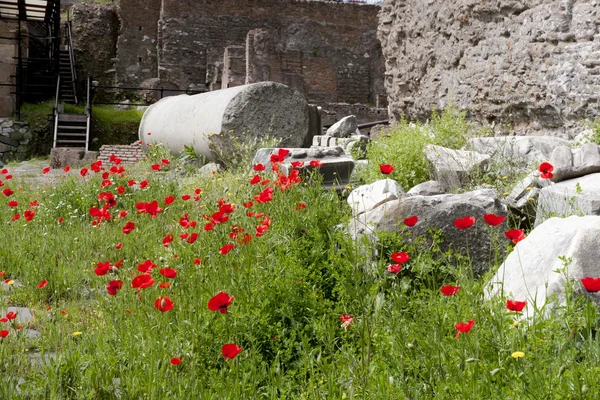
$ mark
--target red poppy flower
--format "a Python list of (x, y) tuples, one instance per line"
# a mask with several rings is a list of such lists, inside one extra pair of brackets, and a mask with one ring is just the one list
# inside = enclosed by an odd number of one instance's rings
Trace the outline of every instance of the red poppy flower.
[(418, 221), (418, 217), (416, 216), (412, 216), (405, 219), (404, 219), (403, 223), (408, 227), (413, 227)]
[(204, 225), (203, 229), (206, 231), (211, 231), (213, 230), (215, 225), (212, 223), (206, 223), (208, 224)]
[(18, 214), (13, 215), (12, 220), (15, 221), (19, 219), (20, 218), (20, 214), (16, 213)]
[(101, 184), (101, 188), (104, 188), (112, 185), (112, 181), (108, 179), (104, 179), (106, 180), (103, 180)]
[(403, 264), (410, 260), (410, 256), (405, 252), (395, 252), (391, 254), (390, 258), (395, 262), (399, 264)]
[(57, 222), (60, 224), (64, 221), (64, 218), (62, 217), (60, 217)]
[(526, 237), (523, 232), (523, 230), (517, 229), (513, 229), (504, 233), (506, 238), (510, 240), (515, 244), (516, 244), (522, 240)]
[(115, 296), (120, 289), (121, 289), (123, 285), (123, 281), (119, 280), (114, 280), (110, 281), (108, 286), (106, 286), (107, 291), (109, 295)]
[(12, 311), (6, 314), (6, 318), (9, 320), (13, 320), (17, 318), (17, 313)]
[(452, 296), (454, 295), (460, 290), (460, 286), (458, 286), (446, 285), (441, 288), (440, 291), (444, 296)]
[(0, 271), (0, 277), (5, 277), (6, 275), (6, 271)]
[(162, 297), (162, 296), (155, 301), (154, 305), (156, 309), (162, 312), (166, 312), (170, 310), (174, 307), (174, 302), (169, 298), (171, 297), (166, 296)]
[(179, 358), (175, 357), (171, 359), (170, 362), (173, 365), (177, 365), (181, 364), (182, 360)]
[(106, 180), (108, 179), (110, 175), (109, 172), (105, 172), (101, 174), (102, 178), (102, 179)]
[(540, 177), (544, 179), (549, 179), (553, 178), (553, 176), (552, 172), (554, 168), (551, 164), (547, 162), (544, 162), (539, 165), (538, 170), (541, 174)]
[(161, 282), (159, 286), (160, 288), (165, 289), (172, 287), (170, 286), (172, 285), (168, 282)]
[(228, 312), (228, 308), (231, 304), (234, 299), (234, 296), (229, 296), (229, 294), (225, 292), (220, 292), (208, 301), (208, 306), (209, 310), (214, 311), (218, 311), (224, 314)]
[(253, 185), (254, 185), (260, 182), (261, 180), (261, 179), (260, 175), (254, 175), (254, 177), (250, 180), (250, 184)]
[(165, 165), (169, 165), (170, 163), (171, 162), (167, 159), (161, 159), (161, 164)]
[(152, 170), (157, 171), (161, 171), (161, 165), (159, 164), (154, 164), (151, 166)]
[(182, 200), (186, 201), (190, 199), (192, 197), (188, 194), (186, 194), (181, 197), (182, 199)]
[(175, 201), (175, 197), (170, 195), (168, 196), (164, 199), (164, 204), (167, 205), (168, 205), (174, 202)]
[(506, 308), (511, 311), (519, 312), (523, 312), (522, 311), (526, 304), (526, 301), (521, 301), (507, 300), (506, 304)]
[(254, 199), (259, 203), (266, 203), (272, 200), (273, 198), (273, 191), (274, 191), (273, 187), (269, 187), (271, 186), (265, 188), (262, 192), (257, 195), (254, 196)]
[(128, 210), (124, 210), (120, 212), (119, 212), (118, 216), (119, 218), (123, 218), (127, 216), (129, 211)]
[(7, 188), (2, 191), (2, 193), (7, 197), (9, 197), (14, 194), (14, 191), (12, 189), (8, 188)]
[(581, 279), (581, 281), (585, 289), (589, 292), (599, 292), (600, 290), (600, 278), (585, 277)]
[(231, 344), (226, 344), (222, 346), (222, 354), (226, 361), (230, 361), (228, 360), (233, 359), (244, 349), (239, 347), (235, 344), (233, 343)]
[(380, 171), (381, 173), (385, 175), (391, 174), (394, 170), (395, 169), (392, 165), (388, 164), (381, 164), (379, 165)]
[(246, 202), (244, 202), (243, 205), (245, 208), (250, 208), (252, 207), (254, 203), (250, 201)]
[(65, 172), (69, 172), (71, 168), (70, 166), (65, 166), (67, 167), (64, 167), (63, 171)]
[(81, 167), (80, 174), (83, 178), (84, 177), (88, 174), (88, 168), (84, 168), (86, 167), (82, 168)]
[(42, 174), (44, 174), (44, 175), (50, 172), (51, 170), (51, 168), (49, 167), (45, 167), (44, 169), (43, 167)]
[(266, 169), (265, 165), (264, 165), (260, 163), (259, 163), (253, 166), (253, 168), (254, 171), (264, 171)]
[(299, 168), (303, 167), (305, 163), (302, 161), (293, 161), (291, 164), (293, 168)]
[(5, 176), (6, 180), (11, 180), (12, 179), (12, 175), (7, 175)]
[(44, 280), (39, 284), (36, 286), (40, 289), (41, 289), (47, 286), (48, 282), (47, 280)]
[(96, 173), (100, 172), (102, 168), (102, 162), (103, 161), (99, 160), (90, 165), (90, 168)]
[(309, 162), (310, 167), (319, 168), (323, 165), (321, 161), (319, 160), (313, 160)]
[(94, 271), (97, 276), (101, 276), (105, 275), (110, 271), (112, 270), (109, 260), (105, 262), (98, 262), (96, 267)]
[(230, 243), (223, 246), (219, 251), (220, 254), (225, 255), (229, 253), (235, 246), (235, 245)]
[(125, 226), (124, 226), (122, 230), (124, 234), (128, 234), (132, 232), (135, 228), (135, 226), (134, 222), (130, 221), (128, 222), (127, 222)]
[(130, 186), (130, 187), (135, 185), (136, 183), (136, 181), (134, 180), (128, 180), (128, 186)]
[(187, 243), (192, 244), (198, 239), (198, 233), (194, 232), (186, 239)]
[(14, 200), (10, 201), (8, 203), (9, 208), (10, 207), (16, 207), (18, 206), (18, 202)]
[(0, 338), (6, 338), (9, 334), (9, 330), (1, 330), (0, 333)]
[(294, 209), (297, 211), (301, 210), (306, 208), (308, 206), (305, 203), (299, 202), (295, 205)]
[(402, 265), (400, 264), (392, 264), (388, 266), (387, 271), (393, 274), (396, 274), (400, 272), (402, 268)]
[(122, 248), (123, 244), (124, 243), (119, 243), (115, 245), (115, 248), (118, 250)]
[(157, 265), (153, 263), (150, 259), (148, 259), (141, 263), (137, 266), (137, 270), (142, 273), (149, 273), (153, 270), (151, 269), (157, 268)]
[(500, 216), (493, 214), (485, 214), (483, 217), (485, 222), (489, 225), (492, 226), (497, 226), (501, 224), (507, 218), (504, 216)]
[(199, 258), (195, 258), (194, 260), (194, 264), (197, 265), (201, 264), (202, 260)]
[(37, 213), (33, 210), (25, 210), (23, 213), (23, 215), (26, 221), (31, 221), (34, 217), (36, 214)]
[(0, 174), (4, 175), (8, 173), (9, 172), (8, 169), (5, 168), (1, 170), (0, 173)]
[(36, 201), (38, 200), (34, 200), (29, 203), (30, 207), (35, 207), (39, 206), (38, 202)]
[(475, 323), (474, 320), (471, 320), (466, 323), (460, 322), (454, 325), (457, 330), (456, 337), (458, 339), (460, 333), (467, 333), (471, 330)]
[(167, 278), (173, 279), (176, 278), (177, 274), (177, 271), (173, 269), (166, 267), (168, 268), (164, 268), (159, 271), (160, 274)]
[(150, 275), (146, 274), (142, 275), (140, 275), (135, 277), (132, 281), (132, 288), (144, 289), (149, 287), (153, 285), (154, 284), (154, 280)]
[(460, 230), (463, 230), (469, 228), (474, 224), (476, 220), (473, 216), (467, 216), (463, 218), (459, 218), (454, 221), (454, 226)]
[(342, 323), (341, 327), (345, 329), (347, 331), (348, 328), (353, 324), (354, 320), (353, 316), (351, 315), (342, 314), (340, 317), (340, 321), (342, 321)]
[(144, 189), (145, 188), (148, 186), (149, 182), (148, 180), (145, 180), (140, 182), (140, 188)]
[(168, 234), (168, 235), (164, 237), (162, 242), (164, 247), (168, 247), (170, 242), (171, 242), (175, 239), (174, 238), (173, 234)]

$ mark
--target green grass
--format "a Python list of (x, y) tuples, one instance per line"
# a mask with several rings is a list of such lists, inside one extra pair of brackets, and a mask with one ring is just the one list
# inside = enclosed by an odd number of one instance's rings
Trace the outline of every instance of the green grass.
[[(207, 178), (188, 177), (179, 180), (169, 179), (169, 172), (152, 172), (150, 165), (166, 154), (157, 151), (155, 157), (120, 174), (110, 174), (111, 185), (101, 189), (101, 174), (65, 176), (58, 185), (33, 187), (1, 179), (16, 192), (9, 198), (1, 195), (0, 210), (4, 241), (0, 249), (0, 270), (17, 283), (4, 286), (0, 294), (7, 305), (30, 307), (36, 318), (18, 332), (7, 322), (0, 327), (11, 331), (0, 343), (0, 399), (114, 399), (117, 386), (122, 399), (457, 399), (541, 399), (592, 398), (599, 388), (598, 310), (590, 301), (567, 292), (567, 304), (552, 318), (525, 318), (504, 308), (505, 298), (483, 300), (485, 279), (472, 280), (468, 261), (440, 251), (441, 236), (432, 242), (412, 237), (409, 228), (383, 236), (377, 246), (353, 240), (336, 226), (348, 222), (349, 208), (335, 193), (322, 190), (316, 177), (283, 191), (274, 186), (273, 200), (259, 204), (253, 197), (274, 183), (253, 186), (248, 183), (255, 172), (249, 168), (215, 174)], [(100, 206), (99, 193), (113, 192), (117, 203), (110, 210), (111, 218), (93, 227), (90, 207)], [(156, 284), (139, 291), (130, 287), (139, 264), (149, 259), (158, 266), (150, 272)], [(226, 314), (210, 311), (206, 303), (221, 290), (235, 297)], [(221, 202), (235, 205), (227, 220), (210, 230), (202, 229)], [(397, 276), (386, 272), (391, 252), (408, 251), (411, 259)], [(136, 212), (137, 203), (157, 200), (163, 210), (155, 216)], [(221, 354), (221, 345), (234, 342), (244, 349), (234, 360), (226, 361)], [(229, 238), (235, 224), (254, 236), (246, 245)], [(122, 259), (122, 266), (101, 277), (94, 272), (99, 262), (116, 263)], [(171, 311), (161, 312), (153, 305), (160, 296), (169, 296), (175, 304)], [(474, 319), (474, 328), (456, 339), (455, 323)], [(445, 284), (460, 284), (461, 290), (453, 297), (444, 297), (438, 290)], [(105, 288), (111, 280), (124, 281), (116, 296), (109, 296)], [(35, 209), (32, 221), (12, 220), (13, 214)], [(183, 228), (179, 221), (186, 214), (198, 223), (195, 228)], [(158, 271), (166, 267), (178, 270), (176, 279), (164, 278)], [(340, 326), (340, 315), (352, 315), (355, 321), (346, 330)], [(256, 236), (256, 229), (268, 217), (272, 222), (263, 236)], [(180, 234), (198, 232), (198, 240), (191, 244), (180, 238)], [(145, 189), (127, 184), (129, 179), (150, 181)], [(34, 360), (37, 353), (54, 355), (44, 364)], [(124, 234), (121, 230), (127, 221), (136, 223), (132, 233)], [(226, 256), (218, 252), (227, 242), (236, 244)], [(28, 338), (23, 329), (37, 329), (40, 338)], [(171, 233), (175, 239), (165, 248), (162, 240)], [(171, 194), (177, 199), (165, 207), (163, 200)], [(178, 169), (176, 159), (162, 170)], [(183, 359), (179, 366), (169, 364), (172, 357)], [(515, 359), (510, 355), (521, 350), (525, 358)], [(194, 202), (195, 189), (203, 189), (199, 199)], [(15, 209), (7, 206), (11, 199), (20, 203)], [(171, 288), (159, 288), (160, 282), (170, 282)], [(123, 209), (130, 213), (124, 218), (116, 218)], [(255, 204), (248, 210), (242, 204), (250, 200)], [(265, 214), (259, 217), (246, 215), (249, 211)], [(45, 279), (49, 283), (43, 289), (36, 286)], [(260, 173), (266, 178), (274, 178), (269, 171)], [(16, 380), (24, 379), (16, 392)]]
[[(144, 111), (135, 109), (123, 110), (115, 110), (113, 105), (95, 105), (92, 109), (92, 139), (98, 139), (92, 142), (91, 150), (97, 150), (104, 144), (130, 144), (137, 140), (139, 124), (143, 115)], [(37, 103), (27, 103), (22, 106), (22, 119), (27, 122), (33, 128), (34, 136), (29, 145), (30, 156), (44, 155), (49, 154), (52, 144), (53, 127), (51, 121), (51, 116), (54, 104), (53, 100)], [(78, 105), (64, 104), (65, 113), (85, 114), (85, 105)]]

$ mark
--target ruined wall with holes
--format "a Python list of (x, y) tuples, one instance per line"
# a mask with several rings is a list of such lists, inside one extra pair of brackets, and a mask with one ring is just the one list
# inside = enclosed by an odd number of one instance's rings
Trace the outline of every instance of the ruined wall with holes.
[(305, 94), (310, 101), (356, 102), (373, 103), (386, 97), (383, 81), (384, 62), (376, 35), (379, 7), (370, 5), (282, 0), (120, 0), (121, 30), (118, 41), (116, 63), (117, 83), (139, 85), (146, 79), (159, 77), (161, 81), (173, 83), (181, 89), (193, 88), (211, 90), (253, 81), (257, 76), (247, 80), (248, 53), (252, 53), (261, 43), (247, 43), (249, 32), (258, 29), (267, 29), (272, 47), (266, 56), (270, 65), (268, 79), (288, 84)]
[(387, 91), (391, 116), (398, 120), (403, 114), (415, 118), (424, 119), (429, 116), (432, 107), (441, 108), (451, 100), (469, 112), (469, 116), (510, 127), (509, 132), (555, 135), (569, 137), (581, 131), (580, 120), (584, 118), (596, 118), (600, 113), (598, 102), (600, 95), (600, 3), (595, 0), (453, 0), (441, 2), (430, 0), (384, 0), (380, 16), (378, 35), (386, 61), (385, 83)]

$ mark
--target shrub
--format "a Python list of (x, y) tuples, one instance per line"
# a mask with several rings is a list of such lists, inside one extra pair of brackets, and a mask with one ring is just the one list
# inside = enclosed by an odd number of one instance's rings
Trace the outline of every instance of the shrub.
[(368, 183), (384, 178), (379, 169), (379, 164), (392, 164), (395, 169), (388, 177), (397, 181), (404, 189), (408, 189), (429, 179), (427, 161), (423, 151), (428, 143), (456, 149), (465, 145), (467, 141), (467, 135), (471, 127), (466, 120), (466, 112), (458, 110), (455, 106), (450, 105), (439, 114), (434, 110), (429, 124), (422, 124), (418, 122), (409, 122), (403, 119), (393, 127), (390, 134), (370, 143), (367, 149), (367, 157), (369, 161), (369, 167), (362, 170), (359, 174), (360, 179)]

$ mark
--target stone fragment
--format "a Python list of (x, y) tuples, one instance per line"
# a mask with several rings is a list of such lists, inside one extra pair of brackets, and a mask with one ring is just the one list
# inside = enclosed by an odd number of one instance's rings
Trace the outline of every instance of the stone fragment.
[(441, 185), (436, 181), (430, 180), (417, 185), (410, 189), (407, 193), (409, 195), (413, 195), (430, 196), (442, 194), (446, 193)]
[(347, 201), (352, 210), (352, 215), (355, 216), (373, 209), (388, 201), (397, 199), (404, 195), (405, 193), (402, 187), (395, 181), (391, 179), (383, 179), (368, 185), (364, 185), (357, 188), (352, 191), (347, 199)]
[(85, 153), (85, 149), (81, 148), (76, 148), (61, 147), (57, 148), (52, 148), (50, 155), (50, 167), (55, 169), (59, 168), (63, 168), (67, 166), (74, 166), (79, 165), (80, 160), (84, 158)]
[[(370, 211), (359, 215), (350, 222), (348, 230), (353, 237), (360, 235), (366, 235), (374, 240), (377, 232), (398, 232), (405, 228), (403, 224), (404, 219), (414, 215), (419, 218), (419, 223), (411, 228), (411, 234), (417, 236), (424, 235), (429, 228), (440, 229), (444, 235), (444, 241), (441, 245), (442, 249), (446, 250), (450, 249), (463, 255), (470, 257), (475, 275), (480, 275), (490, 268), (490, 253), (493, 249), (491, 245), (490, 231), (482, 218), (484, 214), (493, 213), (497, 215), (506, 215), (506, 208), (498, 199), (494, 190), (487, 189), (459, 194), (447, 194), (432, 196), (407, 196), (394, 200), (388, 201)], [(455, 219), (472, 216), (477, 220), (474, 226), (462, 231), (453, 226)], [(505, 221), (501, 226), (493, 228), (501, 232), (507, 230)]]
[(475, 172), (482, 172), (489, 164), (490, 156), (476, 152), (461, 150), (454, 150), (435, 145), (427, 145), (424, 151), (430, 166), (430, 171), (431, 179), (439, 182), (446, 192), (462, 187)]
[[(523, 312), (528, 316), (532, 315), (535, 309), (548, 311), (555, 306), (564, 304), (567, 280), (573, 280), (577, 293), (587, 295), (580, 282), (583, 277), (600, 277), (600, 245), (600, 216), (571, 216), (567, 218), (550, 218), (538, 226), (523, 240), (517, 243), (514, 249), (508, 256), (486, 288), (486, 297), (500, 296), (504, 298), (521, 301), (526, 300), (527, 304)], [(554, 294), (558, 303), (546, 304)], [(590, 296), (599, 306), (600, 296)]]
[(600, 215), (600, 173), (596, 173), (581, 177), (564, 181), (548, 186), (540, 190), (536, 215), (535, 226), (539, 225), (549, 218), (554, 217), (564, 217), (572, 215)]
[(593, 173), (600, 172), (600, 147), (594, 143), (587, 143), (578, 148), (572, 149), (566, 146), (557, 147), (553, 152), (549, 161), (554, 168), (552, 181), (557, 182), (582, 176)]
[(339, 138), (348, 137), (356, 133), (357, 128), (357, 121), (355, 115), (351, 115), (343, 118), (327, 129), (326, 135)]
[(182, 152), (185, 145), (193, 145), (196, 153), (202, 155), (209, 161), (218, 161), (227, 166), (229, 160), (237, 159), (235, 141), (256, 140), (267, 136), (281, 140), (281, 146), (302, 147), (308, 134), (308, 105), (302, 95), (285, 85), (273, 82), (261, 82), (191, 96), (183, 95), (166, 97), (149, 107), (144, 114), (139, 129), (139, 137), (145, 150), (148, 144), (162, 143), (175, 154)]
[(529, 165), (539, 164), (544, 161), (548, 161), (554, 149), (560, 146), (569, 146), (569, 141), (564, 139), (548, 136), (500, 136), (496, 137), (492, 137), (470, 138), (465, 149), (489, 155), (495, 163), (500, 164), (504, 163), (511, 164), (517, 163), (523, 167)]

